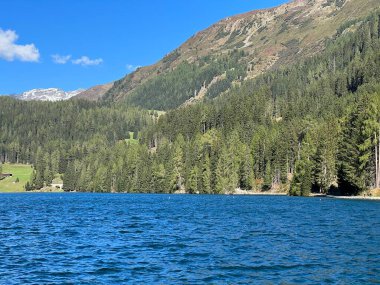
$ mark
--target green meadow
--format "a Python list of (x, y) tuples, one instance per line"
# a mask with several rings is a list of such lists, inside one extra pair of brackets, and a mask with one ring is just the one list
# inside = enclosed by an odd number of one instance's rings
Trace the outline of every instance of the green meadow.
[[(21, 192), (26, 191), (24, 187), (27, 181), (29, 181), (33, 170), (31, 166), (32, 165), (18, 164), (4, 164), (3, 167), (3, 173), (10, 173), (14, 176), (8, 177), (2, 180), (0, 180), (0, 192)], [(18, 177), (19, 182), (16, 182), (16, 181)]]

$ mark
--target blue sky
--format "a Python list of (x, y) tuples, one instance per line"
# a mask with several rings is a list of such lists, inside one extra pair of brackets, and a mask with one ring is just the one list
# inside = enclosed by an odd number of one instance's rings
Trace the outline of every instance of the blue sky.
[(289, 1), (283, 0), (267, 0), (263, 1), (245, 0), (80, 0), (1, 0), (0, 19), (0, 94), (13, 94), (36, 88), (58, 87), (68, 91), (80, 88), (86, 88), (118, 79), (130, 72), (136, 67), (152, 64), (174, 49), (198, 31), (206, 28), (217, 21), (226, 17), (256, 9), (276, 6)]

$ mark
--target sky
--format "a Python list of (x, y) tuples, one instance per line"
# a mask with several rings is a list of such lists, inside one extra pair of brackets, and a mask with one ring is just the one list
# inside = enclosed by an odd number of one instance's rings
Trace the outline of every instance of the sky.
[(253, 10), (277, 6), (289, 0), (142, 0), (1, 0), (0, 7), (0, 94), (18, 94), (34, 88), (59, 88), (67, 91), (85, 88), (117, 80), (141, 66), (153, 64), (180, 45), (197, 32), (206, 28), (218, 21), (229, 16)]

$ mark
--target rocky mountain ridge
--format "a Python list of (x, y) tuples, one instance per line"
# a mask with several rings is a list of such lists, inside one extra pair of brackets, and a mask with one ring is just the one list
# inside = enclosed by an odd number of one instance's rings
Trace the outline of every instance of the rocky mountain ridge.
[(96, 101), (100, 99), (110, 90), (113, 85), (113, 83), (106, 83), (108, 84), (98, 85), (90, 88), (86, 90), (85, 90), (74, 97), (73, 99), (82, 99), (92, 101)]
[[(338, 28), (344, 23), (364, 16), (374, 9), (379, 8), (380, 4), (378, 0), (296, 0), (274, 8), (254, 11), (226, 18), (206, 29), (196, 34), (178, 48), (153, 65), (140, 68), (122, 79), (116, 82), (106, 94), (105, 99), (113, 101), (119, 101), (133, 95), (137, 87), (143, 86), (150, 81), (160, 76), (173, 72), (181, 63), (186, 62), (193, 64), (197, 64), (204, 58), (212, 56), (216, 57), (224, 55), (236, 50), (244, 52), (246, 56), (239, 62), (246, 70), (246, 75), (242, 80), (254, 78), (266, 71), (290, 64), (301, 57), (308, 57), (323, 50), (326, 40), (333, 37), (336, 33)], [(200, 90), (203, 86), (192, 86), (193, 90)]]

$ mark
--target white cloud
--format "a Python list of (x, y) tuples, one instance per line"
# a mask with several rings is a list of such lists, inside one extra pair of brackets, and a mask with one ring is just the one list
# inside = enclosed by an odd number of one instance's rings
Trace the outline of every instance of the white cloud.
[(127, 63), (126, 68), (129, 72), (132, 72), (141, 67), (142, 66), (136, 65), (128, 64)]
[(18, 37), (15, 31), (9, 30), (3, 31), (5, 30), (0, 29), (0, 58), (10, 61), (18, 60), (28, 62), (38, 62), (40, 56), (39, 51), (34, 44), (19, 45), (15, 43), (17, 41)]
[(56, 54), (51, 56), (54, 63), (59, 64), (65, 64), (71, 59), (71, 55), (65, 55), (67, 56), (63, 55)]
[(98, 65), (102, 63), (103, 63), (103, 59), (100, 58), (96, 59), (90, 59), (90, 58), (86, 56), (82, 56), (81, 58), (72, 60), (72, 63), (78, 65), (87, 66), (91, 66)]

